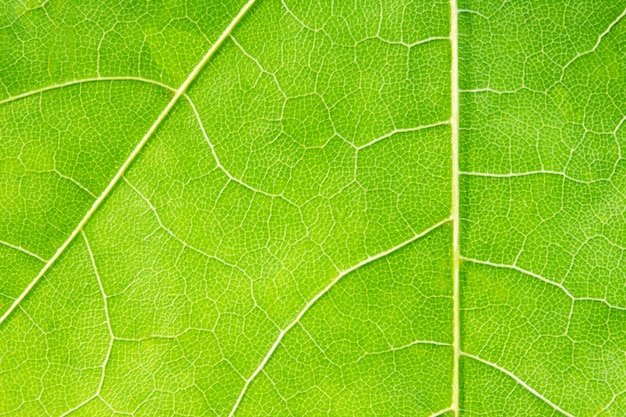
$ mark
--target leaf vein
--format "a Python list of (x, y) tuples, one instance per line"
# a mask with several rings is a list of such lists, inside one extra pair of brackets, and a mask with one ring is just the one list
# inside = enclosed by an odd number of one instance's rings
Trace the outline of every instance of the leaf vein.
[(33, 252), (26, 249), (19, 245), (15, 245), (5, 241), (0, 240), (0, 245), (2, 245), (21, 252), (25, 254), (35, 258), (45, 263), (45, 262), (48, 262), (43, 258), (37, 254)]
[(295, 326), (299, 323), (303, 316), (315, 305), (318, 300), (326, 294), (345, 276), (357, 270), (362, 267), (393, 253), (425, 236), (453, 219), (449, 217), (424, 230), (405, 241), (387, 250), (372, 256), (339, 273), (326, 287), (312, 298), (297, 315), (295, 319), (282, 330), (268, 352), (262, 360), (256, 369), (246, 381), (242, 390), (229, 414), (229, 417), (234, 416), (250, 384), (263, 369), (280, 344), (285, 335)]
[(218, 168), (232, 181), (256, 193), (272, 198), (278, 198), (297, 208), (301, 208), (296, 203), (281, 194), (270, 193), (256, 188), (248, 184), (247, 183), (231, 174), (221, 162), (217, 154), (213, 144), (209, 138), (199, 113), (192, 99), (187, 95), (184, 96), (188, 101), (194, 113), (204, 138), (209, 146), (214, 159)]
[(136, 146), (108, 185), (76, 227), (65, 242), (61, 245), (55, 253), (21, 294), (11, 305), (0, 318), (0, 325), (4, 322), (61, 255), (83, 228), (114, 188), (156, 130), (166, 118), (172, 109), (201, 71), (204, 66), (215, 53), (230, 34), (234, 28), (242, 19), (249, 9), (252, 7), (256, 0), (249, 0), (243, 7), (201, 60), (192, 71), (188, 77), (176, 91), (175, 95), (161, 113), (148, 131)]
[(461, 260), (477, 264), (485, 265), (497, 268), (502, 268), (516, 271), (528, 276), (532, 277), (558, 288), (573, 301), (590, 301), (604, 303), (608, 308), (618, 310), (626, 311), (626, 307), (623, 307), (609, 303), (607, 300), (599, 298), (587, 297), (576, 297), (564, 286), (560, 283), (553, 281), (533, 272), (519, 267), (515, 265), (500, 264), (482, 260), (461, 256)]
[(64, 88), (67, 87), (89, 83), (120, 81), (134, 81), (156, 85), (176, 93), (176, 89), (166, 84), (153, 80), (140, 77), (126, 76), (112, 76), (110, 77), (97, 77), (74, 80), (59, 84), (55, 84), (10, 97), (0, 101), (0, 105), (26, 98), (46, 92)]
[(479, 357), (465, 352), (461, 352), (461, 355), (479, 362), (483, 364), (491, 367), (510, 377), (526, 390), (537, 398), (541, 400), (546, 404), (550, 406), (555, 410), (560, 413), (568, 417), (575, 417), (537, 391), (520, 378), (510, 371), (494, 363), (488, 361)]

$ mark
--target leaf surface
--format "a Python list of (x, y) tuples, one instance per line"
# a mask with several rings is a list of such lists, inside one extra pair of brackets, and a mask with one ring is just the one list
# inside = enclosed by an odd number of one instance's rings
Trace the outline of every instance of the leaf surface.
[(621, 150), (626, 141), (626, 4), (621, 1), (341, 1), (198, 1), (6, 0), (0, 12), (0, 416), (324, 416), (623, 416), (626, 412), (626, 166)]

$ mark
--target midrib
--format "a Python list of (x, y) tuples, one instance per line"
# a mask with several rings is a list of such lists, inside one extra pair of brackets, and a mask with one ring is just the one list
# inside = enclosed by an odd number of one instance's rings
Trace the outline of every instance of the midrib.
[(451, 52), (451, 117), (450, 121), (452, 146), (452, 209), (453, 231), (453, 349), (453, 385), (451, 409), (455, 417), (459, 417), (459, 384), (460, 336), (460, 298), (459, 273), (460, 259), (459, 236), (459, 150), (459, 95), (458, 72), (458, 13), (457, 0), (450, 0), (450, 30)]
[(61, 245), (36, 276), (16, 299), (0, 318), (0, 324), (4, 322), (19, 305), (56, 261), (60, 257), (75, 238), (83, 229), (93, 215), (115, 187), (133, 161), (134, 161), (145, 145), (186, 91), (191, 84), (197, 77), (205, 65), (228, 37), (236, 25), (241, 21), (244, 16), (257, 0), (249, 0), (243, 7), (216, 41), (176, 91), (173, 97), (157, 118), (150, 128), (128, 157), (121, 166), (116, 174), (101, 194), (94, 202), (89, 210), (76, 227), (65, 242)]
[[(451, 116), (450, 120), (452, 148), (452, 193), (451, 198), (453, 230), (453, 356), (453, 379), (452, 402), (450, 409), (456, 417), (459, 417), (459, 370), (460, 348), (460, 304), (459, 281), (460, 252), (459, 245), (459, 166), (458, 161), (459, 131), (459, 97), (458, 74), (458, 9), (456, 0), (450, 0), (450, 7), (451, 75)], [(236, 26), (257, 0), (249, 0), (239, 12), (177, 90), (170, 101), (141, 140), (136, 146), (103, 192), (94, 202), (92, 206), (68, 238), (48, 261), (33, 280), (0, 318), (0, 325), (11, 314), (73, 241), (114, 188), (148, 141), (202, 70), (205, 65), (228, 37)], [(237, 409), (236, 404), (233, 411)]]

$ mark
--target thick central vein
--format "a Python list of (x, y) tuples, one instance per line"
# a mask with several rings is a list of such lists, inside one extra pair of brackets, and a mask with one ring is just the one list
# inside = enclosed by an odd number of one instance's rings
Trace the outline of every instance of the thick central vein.
[(181, 85), (175, 92), (174, 96), (163, 110), (147, 132), (122, 165), (116, 174), (101, 194), (94, 202), (92, 206), (73, 231), (68, 238), (48, 261), (36, 276), (0, 318), (0, 324), (4, 322), (19, 305), (56, 261), (64, 252), (69, 245), (82, 230), (92, 216), (108, 196), (123, 176), (125, 172), (141, 151), (145, 145), (192, 83), (197, 77), (205, 65), (229, 36), (235, 27), (242, 19), (255, 2), (257, 0), (249, 0), (239, 12)]
[(455, 416), (459, 417), (459, 401), (460, 333), (460, 299), (459, 276), (460, 257), (459, 236), (460, 223), (459, 218), (459, 104), (458, 63), (458, 9), (456, 0), (450, 0), (450, 29), (451, 51), (451, 117), (450, 121), (452, 141), (452, 208), (453, 230), (453, 346), (454, 353), (453, 374), (452, 410)]

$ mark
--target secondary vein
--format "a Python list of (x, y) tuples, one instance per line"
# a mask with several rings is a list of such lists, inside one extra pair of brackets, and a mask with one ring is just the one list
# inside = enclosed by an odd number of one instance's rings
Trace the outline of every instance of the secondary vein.
[(9, 243), (10, 242), (2, 241), (0, 239), (0, 245), (8, 247), (21, 252), (43, 262), (46, 262), (46, 260), (37, 254), (22, 247), (22, 246)]
[(299, 313), (293, 321), (282, 330), (268, 352), (260, 363), (256, 369), (246, 381), (242, 390), (229, 414), (229, 417), (234, 416), (250, 384), (263, 369), (273, 354), (280, 344), (285, 335), (295, 326), (299, 323), (302, 318), (318, 300), (331, 290), (343, 277), (372, 262), (382, 258), (412, 243), (428, 234), (452, 220), (451, 218), (447, 218), (413, 236), (407, 240), (387, 250), (372, 256), (341, 272), (321, 291), (310, 300)]
[(568, 417), (575, 417), (563, 409), (556, 404), (551, 401), (542, 394), (537, 391), (520, 378), (510, 371), (494, 363), (490, 362), (475, 355), (464, 352), (461, 352), (463, 356), (467, 357), (491, 367), (510, 377), (526, 390), (561, 414)]
[(9, 97), (3, 100), (0, 100), (0, 105), (26, 98), (49, 91), (82, 84), (91, 83), (113, 81), (133, 81), (150, 84), (153, 84), (176, 93), (176, 89), (166, 84), (153, 80), (141, 77), (125, 76), (106, 76), (100, 77), (88, 78), (73, 80), (63, 83), (51, 85), (17, 95)]
[(136, 146), (101, 195), (96, 199), (91, 207), (68, 238), (48, 261), (33, 280), (5, 312), (0, 318), (0, 325), (7, 319), (34, 287), (37, 283), (56, 261), (75, 238), (82, 230), (92, 216), (108, 196), (123, 176), (125, 172), (166, 117), (201, 71), (204, 66), (215, 53), (231, 33), (236, 25), (242, 20), (244, 16), (257, 0), (249, 0), (239, 12), (201, 60), (177, 90), (173, 97), (141, 140)]

